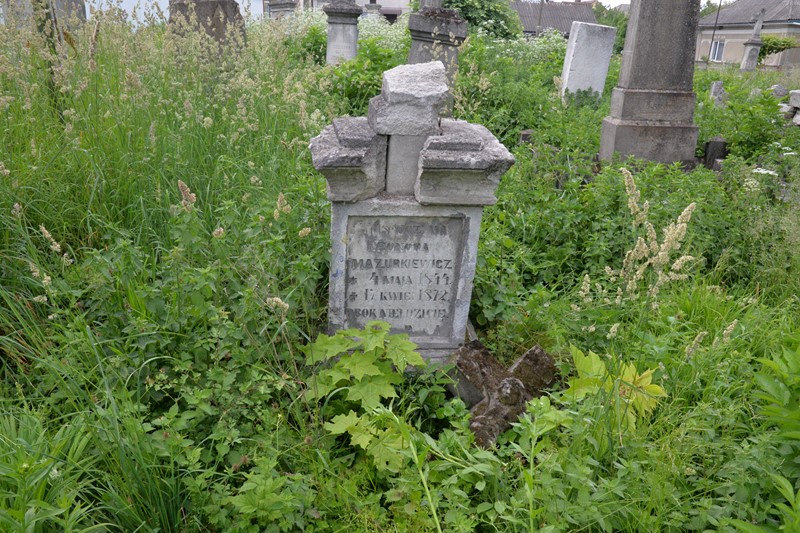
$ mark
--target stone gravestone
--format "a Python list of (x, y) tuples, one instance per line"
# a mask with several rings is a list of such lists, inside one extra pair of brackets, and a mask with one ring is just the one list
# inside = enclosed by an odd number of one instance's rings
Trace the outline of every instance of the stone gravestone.
[(407, 333), (428, 360), (443, 360), (464, 344), (483, 206), (497, 202), (494, 193), (500, 179), (515, 159), (485, 127), (438, 116), (449, 95), (444, 66), (439, 61), (398, 67), (384, 72), (382, 93), (370, 101), (368, 117), (340, 117), (309, 144), (314, 165), (326, 178), (332, 207), (329, 330), (363, 327), (372, 320), (388, 321), (394, 333)]
[(611, 159), (614, 153), (665, 163), (680, 162), (693, 167), (698, 128), (693, 123), (695, 95), (692, 91), (695, 41), (700, 0), (632, 0), (631, 8), (618, 84), (612, 95), (610, 116), (603, 120), (600, 150), (601, 159)]
[(363, 8), (350, 1), (344, 0), (336, 0), (322, 7), (328, 18), (326, 64), (336, 64), (354, 58), (357, 53), (358, 31), (358, 18), (363, 13)]
[(376, 0), (371, 0), (366, 4), (364, 5), (364, 9), (367, 16), (374, 17), (382, 17), (381, 11), (382, 5), (377, 3)]
[(715, 107), (725, 107), (728, 97), (727, 93), (724, 88), (722, 81), (718, 80), (713, 82), (712, 83), (710, 89), (710, 96), (713, 103)]
[(763, 7), (756, 18), (753, 31), (749, 39), (744, 44), (744, 49), (743, 58), (740, 67), (740, 71), (749, 72), (756, 70), (758, 62), (758, 56), (762, 45), (761, 34), (765, 12)]
[(437, 60), (442, 62), (446, 69), (448, 85), (452, 87), (458, 67), (458, 49), (465, 39), (468, 32), (468, 23), (461, 18), (456, 10), (443, 8), (441, 0), (421, 0), (419, 12), (410, 15), (408, 25), (412, 40), (407, 64), (424, 63)]
[(616, 28), (602, 25), (574, 21), (572, 24), (561, 78), (562, 82), (560, 91), (562, 98), (567, 94), (587, 90), (602, 95), (604, 89), (610, 62), (613, 52), (613, 47), (616, 34)]
[(169, 23), (178, 27), (182, 24), (194, 22), (219, 43), (225, 43), (229, 32), (232, 28), (244, 38), (244, 21), (239, 9), (238, 3), (234, 0), (169, 0)]
[(263, 9), (268, 18), (274, 20), (282, 18), (294, 12), (297, 8), (297, 4), (296, 0), (264, 0)]

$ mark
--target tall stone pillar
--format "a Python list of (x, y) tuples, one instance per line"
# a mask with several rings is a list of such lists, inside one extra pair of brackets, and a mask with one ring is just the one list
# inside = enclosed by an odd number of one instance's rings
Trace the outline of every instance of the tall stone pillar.
[(365, 12), (367, 16), (378, 17), (382, 16), (380, 12), (382, 5), (377, 3), (376, 0), (370, 0), (364, 7)]
[(448, 85), (452, 90), (454, 80), (458, 65), (458, 49), (465, 39), (468, 31), (468, 23), (461, 18), (456, 10), (442, 8), (442, 0), (422, 0), (419, 12), (411, 14), (409, 20), (409, 28), (412, 40), (407, 64), (426, 63), (432, 61), (441, 61), (445, 66)]
[(665, 163), (680, 162), (693, 166), (698, 129), (692, 121), (696, 97), (692, 90), (696, 33), (700, 0), (632, 0), (630, 15), (618, 84), (612, 95), (610, 116), (603, 120), (600, 150), (601, 159), (610, 159), (614, 153)]
[[(66, 27), (70, 21), (76, 21), (80, 23), (86, 21), (86, 10), (84, 0), (54, 0), (43, 3), (46, 7), (52, 5), (57, 22), (62, 28)], [(23, 24), (33, 20), (34, 6), (37, 2), (34, 0), (0, 0), (0, 4), (6, 24), (10, 23)]]
[(758, 63), (758, 57), (762, 45), (761, 34), (765, 13), (765, 9), (762, 8), (756, 19), (753, 31), (749, 39), (744, 44), (744, 49), (743, 58), (740, 67), (740, 71), (747, 72), (751, 72), (756, 70)]
[(343, 0), (333, 0), (332, 2), (324, 6), (323, 10), (328, 18), (327, 46), (326, 59), (326, 64), (336, 64), (354, 58), (357, 53), (358, 29), (358, 18), (363, 12), (363, 8), (351, 1)]

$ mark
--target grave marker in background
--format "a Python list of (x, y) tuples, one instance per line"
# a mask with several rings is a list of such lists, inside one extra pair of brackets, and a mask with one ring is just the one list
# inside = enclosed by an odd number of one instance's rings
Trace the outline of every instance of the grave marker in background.
[(766, 9), (762, 8), (755, 20), (754, 28), (750, 37), (744, 44), (744, 48), (743, 57), (740, 66), (740, 71), (749, 72), (755, 71), (757, 67), (759, 53), (763, 43), (761, 39), (761, 33)]
[(454, 78), (458, 68), (458, 49), (465, 39), (468, 31), (468, 24), (460, 16), (456, 10), (443, 8), (441, 0), (421, 0), (419, 12), (410, 14), (408, 25), (412, 40), (407, 64), (423, 63), (440, 60), (445, 66), (447, 80), (449, 87), (453, 87)]
[(169, 23), (179, 25), (185, 22), (190, 23), (194, 22), (219, 43), (225, 43), (229, 32), (233, 29), (241, 33), (242, 39), (244, 35), (244, 20), (240, 12), (238, 3), (234, 0), (169, 0)]
[(616, 28), (602, 25), (574, 21), (572, 24), (561, 78), (562, 82), (560, 91), (562, 98), (568, 93), (575, 93), (588, 90), (602, 95), (604, 89), (610, 62), (613, 52), (613, 47), (616, 34)]
[(336, 64), (354, 58), (357, 53), (358, 31), (358, 18), (363, 13), (363, 8), (350, 1), (344, 0), (336, 0), (322, 7), (328, 18), (326, 64)]
[(368, 117), (340, 117), (310, 142), (314, 167), (326, 177), (332, 207), (329, 323), (331, 331), (365, 325), (377, 319), (390, 323), (394, 333), (407, 333), (427, 359), (445, 359), (464, 342), (477, 254), (477, 245), (483, 206), (497, 202), (494, 193), (501, 177), (515, 159), (485, 127), (457, 120), (438, 118), (449, 97), (444, 65), (437, 62), (399, 66), (384, 73), (382, 93), (370, 102)]
[(694, 166), (698, 129), (693, 122), (695, 99), (692, 86), (694, 69), (694, 53), (700, 0), (632, 0), (631, 9), (618, 85), (613, 91), (610, 116), (603, 120), (600, 150), (601, 159), (611, 159), (614, 153), (667, 163), (679, 162)]

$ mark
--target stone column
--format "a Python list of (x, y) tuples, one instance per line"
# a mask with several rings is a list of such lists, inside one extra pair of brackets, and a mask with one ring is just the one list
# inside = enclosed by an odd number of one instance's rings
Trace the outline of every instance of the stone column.
[(273, 20), (282, 18), (294, 12), (297, 8), (297, 4), (296, 0), (264, 0), (264, 13), (266, 17)]
[(377, 0), (370, 0), (364, 7), (365, 13), (369, 16), (378, 17), (382, 16), (379, 10), (383, 7), (375, 1)]
[[(328, 179), (328, 197), (332, 203), (329, 329), (361, 328), (375, 319), (390, 323), (393, 332), (407, 333), (426, 359), (443, 360), (464, 344), (483, 206), (496, 203), (494, 192), (502, 175), (514, 163), (514, 158), (485, 127), (438, 116), (449, 95), (444, 65), (438, 62), (398, 66), (384, 73), (382, 93), (370, 102), (368, 117), (338, 117), (310, 145), (314, 167)], [(406, 142), (408, 137), (422, 137), (422, 142)]]
[(409, 28), (412, 39), (408, 60), (408, 64), (422, 63), (439, 60), (445, 65), (448, 85), (452, 88), (458, 65), (458, 49), (466, 37), (468, 30), (468, 24), (460, 16), (456, 10), (442, 8), (442, 0), (422, 0), (419, 12), (411, 14), (409, 20)]
[(765, 13), (765, 9), (762, 8), (756, 19), (753, 31), (749, 39), (744, 44), (744, 49), (743, 58), (740, 67), (740, 71), (751, 72), (756, 70), (758, 63), (758, 56), (762, 45), (761, 34)]
[(179, 20), (190, 23), (196, 20), (197, 25), (202, 28), (205, 32), (219, 43), (225, 43), (227, 39), (227, 34), (231, 26), (241, 33), (244, 38), (244, 21), (239, 10), (239, 4), (234, 0), (169, 0), (169, 24), (180, 24)]
[(696, 33), (700, 0), (632, 0), (631, 9), (618, 85), (613, 91), (610, 116), (603, 121), (600, 150), (601, 159), (610, 159), (614, 153), (667, 163), (678, 162), (693, 166), (698, 129), (693, 122), (695, 95), (692, 90)]
[(323, 10), (328, 18), (326, 64), (336, 64), (354, 58), (357, 53), (358, 29), (357, 21), (364, 9), (353, 2), (345, 0), (332, 0), (334, 1), (324, 6)]
[(591, 91), (600, 95), (603, 93), (613, 49), (616, 32), (616, 28), (612, 27), (575, 21), (572, 23), (561, 79), (562, 83), (560, 91), (562, 98), (568, 93), (575, 93), (579, 91)]

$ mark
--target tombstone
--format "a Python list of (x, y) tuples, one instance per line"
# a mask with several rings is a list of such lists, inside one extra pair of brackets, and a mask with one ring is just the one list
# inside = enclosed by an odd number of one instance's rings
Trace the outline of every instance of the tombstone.
[(364, 9), (366, 16), (371, 17), (382, 17), (380, 10), (383, 7), (375, 1), (377, 0), (371, 0), (366, 4), (364, 5)]
[(224, 44), (231, 29), (238, 31), (243, 39), (244, 35), (244, 20), (240, 12), (238, 3), (234, 0), (169, 0), (169, 24), (181, 31), (180, 26), (184, 24), (190, 24), (195, 23), (220, 44)]
[(617, 153), (624, 157), (629, 156), (666, 163), (680, 162), (693, 167), (698, 128), (693, 123), (695, 96), (692, 90), (696, 33), (700, 0), (633, 0), (623, 55), (618, 85), (613, 91), (610, 116), (603, 120), (600, 150), (601, 159), (609, 160)]
[(613, 52), (613, 47), (617, 29), (613, 27), (574, 21), (571, 27), (564, 64), (561, 77), (562, 81), (560, 92), (562, 98), (569, 93), (576, 93), (580, 91), (589, 91), (602, 95), (604, 89), (610, 62)]
[(725, 107), (728, 97), (727, 93), (724, 88), (723, 82), (719, 80), (712, 82), (710, 89), (710, 96), (713, 103), (715, 107)]
[(769, 91), (771, 92), (773, 96), (780, 99), (785, 97), (789, 95), (789, 90), (784, 86), (780, 84), (776, 84), (769, 87)]
[(364, 10), (352, 1), (343, 0), (334, 0), (322, 8), (328, 18), (326, 64), (336, 64), (354, 58), (357, 53), (358, 31), (358, 19)]
[(502, 176), (515, 159), (486, 128), (458, 120), (438, 118), (449, 97), (444, 64), (435, 62), (399, 66), (383, 73), (382, 93), (370, 101), (368, 117), (340, 117), (309, 143), (314, 167), (326, 177), (332, 206), (329, 326), (331, 332), (347, 328), (360, 328), (377, 319), (390, 323), (394, 333), (407, 333), (427, 360), (444, 360), (464, 342), (477, 255), (477, 247), (483, 206), (496, 203), (494, 192)]
[(720, 161), (724, 160), (728, 154), (728, 144), (724, 138), (717, 136), (706, 142), (704, 146), (704, 166), (709, 169), (714, 170), (719, 170), (721, 167)]
[(800, 108), (800, 90), (793, 90), (789, 92), (789, 105), (796, 108)]
[(264, 12), (269, 19), (275, 20), (280, 19), (293, 13), (298, 8), (296, 0), (264, 0), (263, 7)]
[(457, 10), (442, 8), (442, 0), (422, 0), (419, 12), (410, 14), (408, 25), (412, 40), (407, 63), (412, 64), (434, 61), (440, 61), (445, 65), (448, 85), (452, 88), (455, 76), (458, 69), (458, 49), (465, 39), (468, 31), (468, 24), (460, 16)]
[(744, 44), (744, 49), (743, 58), (740, 67), (740, 71), (747, 72), (755, 71), (758, 64), (758, 57), (762, 44), (763, 44), (760, 37), (766, 10), (762, 8), (755, 20), (754, 29), (749, 39)]

